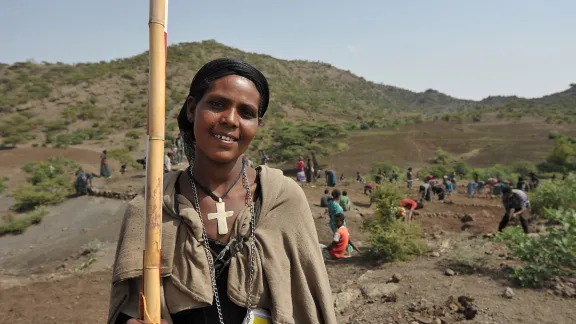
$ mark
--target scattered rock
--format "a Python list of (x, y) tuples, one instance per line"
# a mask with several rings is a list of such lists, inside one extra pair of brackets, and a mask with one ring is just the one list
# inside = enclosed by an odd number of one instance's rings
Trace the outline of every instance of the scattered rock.
[(357, 299), (361, 294), (360, 290), (356, 289), (348, 289), (346, 290), (336, 294), (333, 297), (335, 309), (342, 310), (349, 306), (351, 302)]
[(484, 254), (488, 255), (492, 255), (493, 253), (493, 252), (488, 250), (484, 252), (486, 253)]
[(436, 251), (435, 251), (431, 253), (430, 256), (435, 257), (440, 257), (440, 253)]
[(494, 234), (492, 233), (487, 233), (482, 236), (485, 238), (493, 238), (494, 236)]
[(392, 275), (391, 282), (395, 283), (399, 283), (402, 279), (403, 278), (401, 274), (397, 273), (395, 273)]
[(465, 223), (468, 222), (473, 222), (474, 220), (472, 216), (468, 214), (466, 214), (461, 218), (461, 222)]
[(511, 289), (513, 288), (507, 287), (506, 287), (505, 291), (503, 293), (503, 297), (509, 298), (509, 299), (513, 298), (515, 294), (513, 290)]
[(446, 269), (444, 273), (447, 276), (453, 276), (457, 274), (451, 269)]
[(424, 317), (422, 316), (413, 316), (413, 318), (418, 322), (416, 323), (423, 324), (431, 324), (433, 323), (433, 319)]
[(393, 283), (382, 283), (380, 284), (371, 282), (369, 283), (360, 284), (360, 290), (365, 297), (373, 299), (378, 298), (385, 298), (393, 295), (399, 290), (399, 286)]

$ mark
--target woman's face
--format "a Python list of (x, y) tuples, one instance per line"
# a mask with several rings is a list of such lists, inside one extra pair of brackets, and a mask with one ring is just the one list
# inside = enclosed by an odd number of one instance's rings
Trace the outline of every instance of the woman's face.
[(202, 153), (210, 160), (220, 163), (226, 163), (233, 162), (245, 152), (255, 136), (259, 127), (261, 120), (258, 115), (258, 109), (260, 102), (260, 95), (252, 81), (237, 75), (231, 75), (216, 80), (212, 82), (200, 101), (196, 103), (193, 99), (188, 102), (188, 120), (194, 123), (194, 134), (196, 141), (196, 151)]

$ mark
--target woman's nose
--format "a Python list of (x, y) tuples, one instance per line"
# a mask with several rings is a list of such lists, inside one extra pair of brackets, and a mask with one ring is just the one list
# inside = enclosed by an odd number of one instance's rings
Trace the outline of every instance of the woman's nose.
[(238, 117), (236, 108), (232, 107), (223, 112), (221, 122), (231, 127), (233, 127), (237, 126)]

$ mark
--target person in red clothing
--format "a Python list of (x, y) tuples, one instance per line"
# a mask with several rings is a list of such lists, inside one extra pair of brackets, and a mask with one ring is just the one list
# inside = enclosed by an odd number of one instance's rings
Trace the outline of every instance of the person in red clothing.
[(423, 208), (423, 204), (421, 202), (417, 202), (409, 198), (406, 198), (401, 201), (400, 200), (399, 206), (409, 211), (407, 216), (406, 219), (407, 223), (410, 224), (412, 220), (413, 211), (417, 209), (419, 209)]
[(341, 213), (334, 216), (334, 223), (337, 229), (335, 233), (332, 241), (330, 245), (322, 249), (325, 260), (332, 260), (341, 259), (345, 257), (347, 252), (347, 248), (349, 243), (349, 232), (346, 226), (344, 226), (344, 222), (345, 216)]
[(300, 184), (302, 184), (306, 182), (307, 181), (306, 177), (305, 168), (304, 158), (302, 157), (300, 157), (296, 164), (297, 172), (297, 182)]

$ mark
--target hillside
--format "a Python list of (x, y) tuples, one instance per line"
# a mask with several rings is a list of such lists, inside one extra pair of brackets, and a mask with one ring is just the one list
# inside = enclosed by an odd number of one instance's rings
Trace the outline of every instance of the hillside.
[[(358, 128), (363, 123), (372, 128), (393, 126), (403, 123), (419, 122), (426, 118), (443, 114), (446, 119), (478, 116), (485, 112), (498, 112), (501, 117), (515, 118), (529, 113), (549, 118), (549, 122), (570, 122), (576, 112), (576, 88), (537, 99), (526, 99), (511, 97), (491, 97), (479, 102), (457, 99), (432, 89), (419, 93), (391, 86), (373, 83), (351, 73), (321, 62), (279, 60), (267, 55), (247, 53), (210, 40), (199, 43), (186, 43), (170, 46), (168, 52), (167, 94), (168, 130), (173, 131), (176, 125), (171, 121), (186, 96), (190, 81), (194, 74), (205, 62), (218, 57), (233, 57), (245, 60), (261, 69), (269, 79), (272, 93), (270, 115), (266, 128), (273, 128), (275, 121), (324, 120), (347, 123), (350, 129)], [(62, 142), (78, 144), (85, 140), (100, 140), (133, 129), (139, 129), (132, 137), (137, 138), (146, 122), (147, 79), (148, 57), (146, 52), (133, 57), (106, 62), (76, 64), (23, 62), (10, 65), (0, 64), (0, 134), (6, 144), (15, 144), (32, 141), (38, 145), (54, 143), (56, 137), (61, 136)]]

